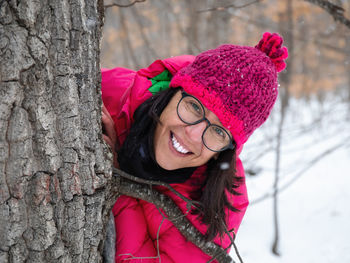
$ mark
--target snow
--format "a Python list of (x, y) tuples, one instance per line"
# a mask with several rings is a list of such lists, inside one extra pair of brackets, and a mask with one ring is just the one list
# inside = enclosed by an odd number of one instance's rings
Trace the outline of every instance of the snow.
[[(330, 97), (321, 105), (315, 98), (309, 101), (293, 100), (284, 127), (284, 136), (281, 159), (281, 169), (279, 187), (287, 186), (279, 195), (278, 202), (279, 228), (279, 248), (280, 256), (273, 255), (271, 251), (274, 233), (273, 222), (273, 207), (272, 198), (268, 198), (249, 206), (237, 235), (236, 244), (244, 263), (305, 263), (313, 263), (350, 262), (350, 137), (349, 105), (337, 98)], [(278, 104), (273, 113), (272, 118), (258, 131), (250, 139), (241, 155), (244, 164), (248, 162), (248, 167), (261, 171), (257, 176), (247, 176), (247, 185), (250, 202), (253, 202), (271, 191), (274, 179), (275, 159), (275, 154), (272, 150), (265, 153), (257, 161), (251, 159), (255, 152), (268, 149), (267, 142), (275, 137), (279, 115)], [(232, 248), (230, 255), (234, 258), (235, 262), (239, 262)], [(321, 158), (323, 152), (328, 150), (328, 154)], [(296, 176), (300, 176), (293, 183), (289, 184)], [(310, 161), (314, 161), (314, 165), (310, 166)], [(320, 121), (315, 125), (315, 118)]]

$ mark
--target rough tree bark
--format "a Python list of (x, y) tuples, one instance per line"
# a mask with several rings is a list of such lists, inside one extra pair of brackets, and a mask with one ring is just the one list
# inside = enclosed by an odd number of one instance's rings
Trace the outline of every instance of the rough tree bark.
[[(101, 110), (99, 49), (104, 6), (102, 0), (0, 0), (0, 258), (0, 263), (15, 262), (102, 262), (105, 234), (110, 210), (121, 190), (126, 194), (147, 200), (157, 205), (170, 214), (169, 221), (176, 208), (170, 201), (163, 205), (163, 195), (155, 199), (153, 191), (147, 197), (144, 190), (149, 189), (149, 185), (142, 186), (129, 184), (122, 189), (119, 176), (112, 177), (112, 155), (103, 142), (101, 134)], [(210, 242), (205, 242), (204, 236), (185, 223), (178, 228), (186, 237), (207, 253), (224, 262), (232, 261), (222, 248)], [(114, 247), (114, 239), (107, 238), (108, 247)], [(111, 249), (107, 262), (113, 261), (114, 254)], [(133, 193), (136, 186), (140, 189)]]
[(0, 262), (102, 262), (101, 252), (104, 238), (104, 227), (112, 201), (108, 202), (111, 186), (111, 155), (102, 142), (100, 120), (100, 84), (99, 47), (103, 17), (103, 3), (99, 0), (6, 0), (0, 0), (0, 175)]

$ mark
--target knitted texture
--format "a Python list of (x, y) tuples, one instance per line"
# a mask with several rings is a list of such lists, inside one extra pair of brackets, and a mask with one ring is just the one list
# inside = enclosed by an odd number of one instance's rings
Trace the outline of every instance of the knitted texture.
[(266, 32), (257, 47), (241, 46), (227, 44), (219, 46), (218, 48), (206, 51), (198, 55), (192, 63), (178, 72), (172, 79), (170, 85), (172, 87), (182, 87), (185, 91), (199, 99), (209, 110), (215, 113), (223, 125), (230, 130), (238, 148), (245, 143), (254, 130), (263, 124), (269, 115), (278, 95), (278, 88), (277, 73), (285, 68), (284, 59), (288, 57), (287, 48), (281, 47), (283, 40), (277, 33), (273, 34)]

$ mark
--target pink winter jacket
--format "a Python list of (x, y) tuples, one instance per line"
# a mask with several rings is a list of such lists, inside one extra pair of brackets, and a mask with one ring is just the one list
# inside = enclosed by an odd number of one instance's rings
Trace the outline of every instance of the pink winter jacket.
[[(169, 220), (162, 221), (162, 216), (154, 205), (145, 201), (126, 196), (119, 197), (112, 210), (115, 218), (116, 234), (116, 262), (160, 262), (164, 263), (177, 262), (206, 262), (212, 258), (203, 252), (195, 245), (186, 239)], [(137, 107), (152, 95), (149, 89), (152, 83), (149, 79), (158, 75), (166, 69), (173, 75), (180, 69), (193, 61), (193, 56), (184, 55), (156, 61), (149, 66), (136, 72), (125, 68), (115, 68), (110, 70), (102, 69), (102, 98), (105, 106), (109, 112), (115, 123), (115, 128), (120, 145), (124, 142), (133, 121), (133, 114)], [(228, 228), (237, 231), (247, 207), (248, 201), (245, 182), (236, 190), (243, 195), (238, 196), (230, 195), (229, 199), (240, 212), (226, 211)], [(199, 181), (204, 180), (205, 165), (197, 169), (185, 183), (170, 185), (176, 190), (186, 197), (190, 198), (190, 194), (197, 186)], [(170, 197), (179, 207), (193, 225), (202, 233), (206, 232), (207, 226), (201, 223), (196, 216), (186, 212), (186, 202), (165, 188), (158, 188), (158, 190)], [(222, 240), (217, 236), (213, 241), (226, 249), (231, 243), (229, 237), (225, 236)], [(237, 157), (237, 171), (239, 176), (245, 176), (241, 162)]]

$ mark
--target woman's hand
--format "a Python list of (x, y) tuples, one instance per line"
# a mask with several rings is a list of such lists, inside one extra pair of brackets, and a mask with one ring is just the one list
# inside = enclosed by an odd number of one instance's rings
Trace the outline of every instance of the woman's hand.
[(103, 134), (103, 138), (106, 143), (110, 146), (113, 153), (113, 165), (117, 168), (119, 168), (119, 165), (117, 159), (116, 147), (117, 139), (114, 122), (112, 118), (107, 110), (103, 104), (102, 106), (102, 118)]

